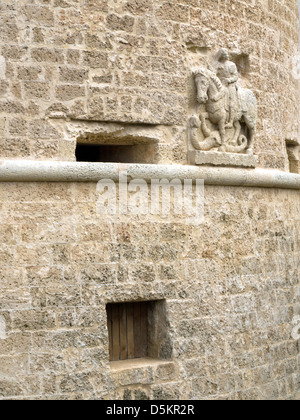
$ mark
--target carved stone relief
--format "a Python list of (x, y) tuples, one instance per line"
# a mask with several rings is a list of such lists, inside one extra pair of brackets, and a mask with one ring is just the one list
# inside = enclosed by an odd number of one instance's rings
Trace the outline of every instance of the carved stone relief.
[(192, 148), (197, 151), (216, 152), (226, 154), (246, 154), (253, 157), (253, 144), (255, 139), (257, 112), (257, 102), (254, 93), (250, 90), (239, 86), (239, 75), (236, 64), (230, 60), (229, 54), (226, 49), (221, 49), (217, 55), (215, 66), (209, 69), (204, 67), (193, 70), (193, 76), (195, 84), (197, 101), (197, 108), (195, 114), (190, 117), (189, 122), (189, 137)]

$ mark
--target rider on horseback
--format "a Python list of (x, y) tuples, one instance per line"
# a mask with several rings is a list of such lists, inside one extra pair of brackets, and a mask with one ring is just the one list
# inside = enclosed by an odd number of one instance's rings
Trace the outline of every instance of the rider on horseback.
[(235, 64), (229, 58), (229, 53), (227, 49), (222, 48), (219, 52), (217, 58), (218, 62), (217, 69), (217, 75), (220, 80), (225, 87), (227, 91), (226, 100), (226, 110), (228, 111), (228, 115), (226, 123), (226, 128), (233, 128), (234, 117), (239, 108), (239, 102), (237, 82), (239, 78), (238, 70)]

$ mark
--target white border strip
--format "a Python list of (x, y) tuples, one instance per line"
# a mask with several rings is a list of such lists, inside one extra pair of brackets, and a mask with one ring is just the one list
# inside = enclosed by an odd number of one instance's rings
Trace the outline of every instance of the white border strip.
[(152, 179), (161, 179), (165, 178), (169, 180), (177, 178), (182, 179), (204, 179), (205, 185), (242, 186), (293, 189), (300, 189), (300, 175), (275, 170), (261, 169), (247, 169), (174, 165), (125, 164), (109, 163), (90, 163), (68, 162), (45, 161), (3, 160), (0, 163), (0, 182), (97, 182), (102, 179), (107, 178), (118, 182), (120, 172), (127, 170), (128, 180), (135, 179), (145, 179), (148, 183)]

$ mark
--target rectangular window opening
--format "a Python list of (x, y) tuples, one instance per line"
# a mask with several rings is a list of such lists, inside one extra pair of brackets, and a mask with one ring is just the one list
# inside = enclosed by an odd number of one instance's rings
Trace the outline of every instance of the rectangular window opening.
[(81, 162), (124, 163), (155, 163), (155, 144), (125, 145), (107, 145), (91, 144), (77, 143), (76, 152), (76, 161)]
[(109, 340), (109, 357), (110, 361), (117, 361), (143, 358), (164, 359), (170, 359), (172, 354), (172, 348), (169, 338), (166, 317), (166, 308), (165, 301), (147, 301), (145, 302), (136, 302), (107, 304), (106, 309)]

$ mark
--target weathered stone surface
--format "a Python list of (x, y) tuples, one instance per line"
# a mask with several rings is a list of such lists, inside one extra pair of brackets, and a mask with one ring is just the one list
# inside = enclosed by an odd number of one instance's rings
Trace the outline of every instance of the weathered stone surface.
[[(223, 48), (218, 51), (215, 72), (203, 67), (192, 71), (195, 79), (197, 103), (194, 116), (189, 119), (189, 137), (190, 145), (197, 150), (209, 151), (216, 148), (223, 153), (253, 153), (253, 149), (256, 131), (257, 111), (257, 101), (253, 91), (244, 88), (239, 85), (239, 73), (236, 64), (230, 60), (229, 50)], [(199, 114), (199, 109), (202, 104), (202, 108)], [(213, 57), (211, 54), (211, 61)]]
[[(275, 170), (257, 169), (250, 171), (246, 169), (225, 167), (220, 168), (182, 165), (164, 165), (122, 164), (122, 171), (127, 171), (128, 178), (133, 179), (142, 179), (149, 183), (154, 179), (166, 179), (170, 181), (177, 178), (181, 179), (204, 180), (205, 184), (209, 185), (230, 186), (238, 186), (243, 185), (253, 187), (258, 187), (292, 189), (300, 189), (300, 178), (299, 174), (293, 174)], [(63, 183), (68, 182), (96, 182), (100, 179), (108, 179), (118, 182), (120, 174), (120, 164), (97, 163), (43, 162), (14, 161), (2, 161), (0, 167), (0, 182), (59, 182)], [(25, 227), (23, 234), (32, 235), (32, 227), (25, 232)], [(36, 196), (36, 192), (32, 188), (28, 194)], [(24, 210), (31, 212), (29, 208), (24, 207)], [(18, 194), (18, 186), (15, 193)], [(97, 234), (93, 231), (93, 235)]]
[[(299, 192), (299, 86), (293, 62), (298, 46), (298, 0), (279, 1), (209, 0), (156, 1), (152, 0), (3, 0), (0, 5), (0, 382), (0, 399), (20, 400), (203, 399), (220, 400), (279, 399), (300, 399), (299, 356), (300, 279)], [(258, 101), (257, 132), (254, 150), (258, 163), (252, 155), (228, 156), (225, 162), (218, 153), (210, 163), (205, 154), (195, 153), (193, 158), (208, 165), (187, 165), (189, 145), (186, 123), (191, 115), (204, 115), (204, 104), (197, 102), (195, 80), (190, 72), (198, 67), (207, 69), (221, 46), (228, 48), (234, 80), (238, 71), (240, 86), (253, 90)], [(102, 177), (117, 181), (122, 170), (128, 170), (128, 180), (137, 179), (203, 179), (205, 183), (205, 216), (202, 224), (190, 226), (184, 222), (184, 215), (102, 216), (97, 211), (97, 183)], [(165, 311), (152, 317), (151, 322), (160, 322), (149, 339), (150, 347), (162, 360), (131, 361), (123, 368), (109, 363), (109, 346), (106, 303), (158, 300)], [(131, 146), (154, 146), (146, 164), (75, 163), (75, 149), (78, 138), (84, 143)], [(138, 158), (149, 150), (141, 148)]]
[[(7, 253), (0, 254), (2, 267), (0, 271), (0, 366), (4, 375), (0, 382), (0, 399), (71, 399), (110, 398), (157, 399), (161, 398), (214, 399), (299, 399), (298, 360), (298, 342), (291, 336), (295, 328), (294, 314), (299, 314), (298, 213), (299, 193), (290, 189), (206, 186), (205, 222), (199, 226), (186, 226), (171, 216), (167, 221), (147, 216), (143, 222), (127, 216), (123, 222), (104, 219), (92, 211), (97, 206), (96, 183), (1, 183), (1, 225), (15, 228), (3, 231), (6, 249), (21, 253), (12, 266)], [(122, 370), (110, 369), (105, 306), (107, 302), (166, 299), (166, 313), (170, 343), (164, 349), (165, 363), (147, 361), (142, 365), (127, 365)], [(43, 246), (48, 259), (21, 254), (36, 243)], [(73, 251), (58, 263), (56, 249), (68, 248), (70, 239)], [(70, 236), (70, 223), (77, 235)]]
[[(121, 122), (125, 124), (153, 124), (172, 127), (168, 136), (163, 130), (162, 138), (151, 163), (187, 163), (188, 147), (186, 124), (190, 116), (203, 114), (204, 108), (197, 112), (196, 87), (191, 72), (196, 68), (213, 68), (223, 82), (233, 87), (236, 81), (232, 81), (238, 72), (240, 88), (251, 88), (257, 98), (259, 106), (254, 152), (258, 157), (258, 166), (288, 171), (288, 158), (284, 144), (285, 138), (294, 139), (298, 145), (299, 129), (295, 113), (299, 103), (298, 84), (292, 68), (298, 44), (296, 0), (278, 4), (257, 1), (250, 9), (247, 2), (234, 0), (224, 4), (220, 1), (210, 0), (200, 2), (196, 0), (178, 2), (164, 1), (158, 4), (153, 0), (130, 0), (122, 3), (100, 0), (37, 1), (18, 0), (1, 4), (0, 65), (0, 120), (6, 119), (5, 127), (0, 123), (0, 156), (9, 159), (16, 157), (55, 160), (75, 160), (76, 127), (66, 127), (63, 122), (69, 117), (74, 121)], [(58, 131), (58, 135), (47, 142), (32, 137), (31, 123), (45, 123), (50, 116), (49, 125)], [(225, 60), (216, 54), (222, 46), (228, 50), (230, 60)], [(16, 115), (26, 117), (27, 126), (23, 131), (19, 122), (15, 125)], [(60, 102), (62, 111), (47, 111)], [(227, 77), (225, 73), (235, 67), (232, 77)], [(299, 172), (299, 165), (293, 165), (293, 171)], [(239, 139), (244, 142), (244, 133)]]
[(196, 165), (231, 167), (256, 168), (257, 163), (257, 157), (252, 155), (244, 154), (227, 153), (219, 152), (207, 152), (197, 150), (189, 152), (189, 163)]

